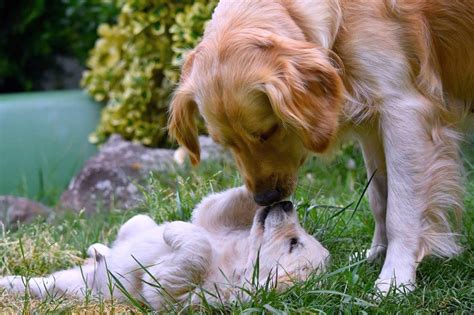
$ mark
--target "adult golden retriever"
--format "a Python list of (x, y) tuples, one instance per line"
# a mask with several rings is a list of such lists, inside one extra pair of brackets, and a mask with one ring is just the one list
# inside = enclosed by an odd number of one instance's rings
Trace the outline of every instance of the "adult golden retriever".
[(253, 281), (264, 286), (268, 284), (280, 290), (298, 280), (304, 280), (313, 272), (317, 272), (326, 267), (330, 253), (300, 226), (296, 212), (291, 202), (287, 201), (260, 208), (244, 186), (208, 196), (194, 209), (192, 223), (179, 221), (169, 222), (158, 225), (147, 215), (136, 215), (122, 225), (111, 249), (101, 243), (92, 245), (87, 252), (92, 258), (81, 267), (56, 272), (46, 277), (36, 277), (8, 276), (0, 279), (0, 289), (23, 294), (28, 290), (34, 297), (47, 298), (64, 295), (85, 298), (88, 294), (127, 301), (127, 294), (157, 310), (166, 310), (171, 304), (178, 303), (183, 305), (200, 303), (204, 294), (206, 301), (217, 303), (249, 299)]
[(216, 9), (200, 44), (189, 55), (183, 67), (182, 78), (171, 104), (170, 133), (187, 149), (194, 165), (200, 160), (194, 116), (198, 110), (205, 120), (210, 135), (231, 150), (246, 184), (259, 204), (266, 205), (285, 198), (295, 190), (297, 171), (309, 153), (325, 153), (346, 137), (356, 138), (361, 145), (368, 174), (377, 173), (369, 189), (369, 198), (376, 222), (374, 237), (368, 257), (372, 259), (385, 253), (385, 261), (376, 286), (384, 293), (394, 284), (410, 289), (414, 286), (416, 266), (427, 254), (450, 256), (461, 250), (449, 222), (450, 212), (459, 219), (462, 209), (462, 186), (458, 146), (461, 130), (473, 110), (474, 88), (474, 2), (467, 0), (274, 0), (249, 1), (222, 0)]

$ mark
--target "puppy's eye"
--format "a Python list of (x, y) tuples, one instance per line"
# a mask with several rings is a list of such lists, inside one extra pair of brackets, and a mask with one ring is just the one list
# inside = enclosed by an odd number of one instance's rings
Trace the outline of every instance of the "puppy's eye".
[(259, 140), (263, 142), (268, 140), (269, 138), (275, 134), (279, 127), (279, 126), (280, 125), (276, 124), (269, 129), (263, 133), (262, 133), (258, 135)]
[(299, 242), (298, 238), (296, 237), (294, 237), (290, 239), (290, 249), (289, 251), (291, 254), (293, 250), (298, 246)]

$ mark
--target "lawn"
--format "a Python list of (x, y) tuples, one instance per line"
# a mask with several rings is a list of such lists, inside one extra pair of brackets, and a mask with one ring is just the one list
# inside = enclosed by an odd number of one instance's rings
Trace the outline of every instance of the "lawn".
[[(293, 197), (303, 226), (326, 246), (332, 254), (331, 266), (326, 273), (297, 284), (282, 294), (259, 288), (250, 302), (227, 305), (204, 305), (193, 310), (208, 313), (366, 313), (474, 313), (474, 202), (474, 166), (468, 162), (474, 162), (474, 147), (472, 141), (466, 144), (464, 150), (467, 190), (465, 201), (466, 207), (462, 234), (463, 254), (449, 260), (426, 258), (418, 269), (416, 290), (408, 296), (390, 295), (382, 300), (373, 299), (373, 286), (381, 265), (371, 265), (361, 258), (350, 261), (350, 257), (367, 248), (370, 244), (374, 224), (367, 200), (363, 193), (367, 183), (363, 162), (357, 149), (349, 146), (331, 162), (311, 159), (301, 171), (299, 187)], [(204, 163), (196, 170), (189, 167), (172, 173), (151, 175), (149, 180), (153, 188), (140, 208), (126, 211), (117, 210), (88, 217), (83, 214), (59, 213), (48, 222), (42, 221), (20, 227), (16, 232), (0, 231), (0, 274), (42, 275), (80, 263), (85, 257), (85, 251), (90, 244), (97, 242), (110, 243), (114, 238), (119, 226), (134, 214), (147, 213), (159, 222), (167, 220), (187, 220), (194, 205), (209, 193), (241, 184), (240, 178), (232, 163), (221, 162), (212, 164)], [(83, 311), (108, 312), (139, 312), (147, 311), (140, 306), (99, 301), (91, 298), (84, 302), (71, 300), (61, 296), (53, 297), (42, 301), (31, 299), (27, 296), (12, 296), (0, 291), (0, 312), (76, 312)]]

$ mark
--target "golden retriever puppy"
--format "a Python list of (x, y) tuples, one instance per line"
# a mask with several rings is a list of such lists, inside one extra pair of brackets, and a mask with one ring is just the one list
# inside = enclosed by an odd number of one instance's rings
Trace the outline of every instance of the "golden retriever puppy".
[(458, 146), (463, 124), (473, 111), (474, 85), (474, 6), (472, 1), (430, 0), (276, 0), (244, 1), (222, 0), (217, 7), (200, 43), (187, 57), (182, 72), (182, 78), (172, 101), (169, 125), (170, 133), (187, 149), (194, 164), (199, 163), (199, 150), (194, 115), (200, 112), (213, 139), (231, 150), (248, 189), (252, 192), (257, 203), (267, 205), (285, 198), (295, 190), (298, 169), (310, 153), (326, 153), (343, 139), (354, 138), (360, 142), (369, 176), (375, 172), (375, 177), (369, 188), (369, 199), (376, 223), (373, 240), (368, 256), (370, 260), (380, 255), (385, 255), (385, 261), (376, 286), (383, 292), (387, 292), (392, 284), (410, 289), (414, 286), (416, 266), (428, 254), (450, 257), (460, 251), (456, 235), (450, 225), (450, 217), (460, 218), (462, 210), (462, 185)]
[[(49, 276), (28, 279), (20, 276), (10, 276), (0, 279), (0, 287), (19, 294), (27, 290), (34, 296), (39, 298), (64, 294), (83, 298), (87, 293), (127, 301), (122, 289), (126, 290), (131, 296), (157, 310), (166, 309), (169, 303), (194, 304), (201, 302), (200, 294), (205, 294), (207, 301), (217, 302), (248, 298), (243, 288), (253, 290), (252, 283), (263, 285), (268, 283), (280, 290), (296, 280), (304, 280), (313, 272), (319, 271), (325, 267), (330, 253), (301, 227), (292, 203), (287, 201), (264, 207), (257, 207), (245, 186), (209, 196), (202, 201), (193, 212), (192, 223), (177, 221), (158, 225), (147, 215), (138, 215), (132, 218), (121, 227), (116, 240), (111, 248), (101, 244), (94, 244), (87, 250), (92, 259), (81, 267), (54, 273)], [(258, 263), (258, 272), (254, 271)]]

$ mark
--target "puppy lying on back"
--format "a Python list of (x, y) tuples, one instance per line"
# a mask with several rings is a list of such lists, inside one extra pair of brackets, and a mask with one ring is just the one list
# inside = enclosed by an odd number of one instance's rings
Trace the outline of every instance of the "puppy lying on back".
[(120, 229), (116, 240), (111, 248), (101, 244), (94, 244), (87, 251), (92, 258), (81, 267), (57, 272), (49, 276), (26, 279), (20, 276), (10, 276), (0, 279), (0, 286), (11, 292), (22, 293), (28, 288), (31, 295), (39, 298), (64, 294), (83, 298), (89, 289), (92, 294), (125, 301), (127, 299), (119, 287), (118, 281), (132, 297), (147, 304), (155, 309), (164, 309), (170, 303), (200, 303), (200, 294), (206, 294), (207, 301), (245, 299), (243, 288), (250, 286), (257, 260), (259, 265), (258, 282), (264, 284), (268, 281), (279, 290), (295, 280), (304, 280), (314, 271), (323, 269), (329, 256), (327, 250), (301, 227), (291, 202), (285, 201), (261, 209), (255, 204), (251, 195), (243, 186), (212, 195), (204, 199), (193, 212), (192, 223), (177, 221), (158, 225), (147, 215), (137, 215), (126, 222)]

